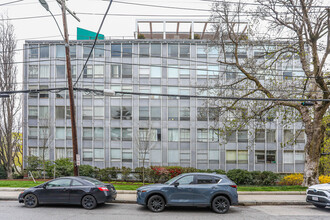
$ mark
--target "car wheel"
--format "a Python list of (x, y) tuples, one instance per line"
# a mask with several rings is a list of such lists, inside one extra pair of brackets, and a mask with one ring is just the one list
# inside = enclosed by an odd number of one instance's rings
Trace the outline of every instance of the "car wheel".
[(24, 202), (25, 206), (29, 208), (33, 208), (37, 206), (38, 205), (38, 201), (37, 197), (33, 194), (27, 194), (24, 198)]
[(147, 205), (150, 210), (154, 212), (160, 212), (164, 210), (165, 206), (165, 202), (162, 196), (156, 195), (152, 196), (151, 196), (148, 201), (148, 205)]
[(314, 204), (315, 207), (320, 208), (325, 208), (327, 206), (323, 205)]
[(228, 199), (226, 197), (222, 196), (218, 196), (214, 198), (212, 202), (212, 207), (213, 211), (217, 212), (218, 213), (223, 214), (227, 212), (228, 212), (228, 211), (230, 207), (230, 203)]
[(83, 197), (82, 200), (82, 204), (83, 208), (87, 209), (91, 210), (89, 209), (94, 209), (97, 205), (96, 199), (92, 196), (91, 195), (87, 195)]

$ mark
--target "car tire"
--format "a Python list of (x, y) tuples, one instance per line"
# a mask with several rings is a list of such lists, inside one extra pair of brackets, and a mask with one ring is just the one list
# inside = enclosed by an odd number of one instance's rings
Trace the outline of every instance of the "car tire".
[(147, 207), (153, 212), (160, 212), (164, 210), (165, 208), (165, 201), (163, 197), (159, 195), (153, 195), (155, 196), (151, 196), (148, 200)]
[(320, 208), (325, 208), (327, 206), (323, 205), (313, 204), (315, 207)]
[(97, 206), (97, 202), (95, 198), (91, 195), (87, 195), (83, 197), (82, 200), (81, 205), (82, 203), (83, 208), (90, 210), (93, 209)]
[(228, 199), (224, 196), (218, 196), (214, 198), (211, 205), (213, 211), (220, 214), (224, 214), (224, 213), (228, 212), (228, 211), (230, 207), (230, 203)]
[(29, 208), (36, 208), (34, 207), (38, 206), (38, 199), (36, 195), (29, 193), (31, 194), (27, 194), (24, 198), (24, 205)]

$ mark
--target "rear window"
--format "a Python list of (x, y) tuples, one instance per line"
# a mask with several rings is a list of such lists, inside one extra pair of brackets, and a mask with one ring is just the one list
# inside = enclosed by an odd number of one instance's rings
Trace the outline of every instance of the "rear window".
[(212, 176), (197, 176), (197, 184), (210, 184), (214, 183), (214, 180)]
[(95, 185), (103, 185), (105, 184), (96, 179), (88, 177), (80, 177), (80, 178), (90, 182)]

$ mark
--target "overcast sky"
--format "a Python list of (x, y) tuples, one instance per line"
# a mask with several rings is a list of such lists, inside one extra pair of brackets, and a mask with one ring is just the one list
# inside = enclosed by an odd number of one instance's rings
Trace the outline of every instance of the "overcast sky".
[[(210, 10), (211, 6), (210, 2), (198, 0), (121, 0), (124, 2), (146, 4), (163, 6), (191, 8), (196, 9), (202, 9), (201, 11), (193, 10), (181, 10), (132, 5), (120, 3), (120, 0), (114, 0), (103, 26), (101, 33), (106, 36), (123, 36), (130, 37), (134, 36), (135, 24), (136, 19), (144, 19), (153, 18), (157, 19), (164, 18), (163, 15), (172, 15), (179, 16), (184, 15), (185, 17), (165, 17), (168, 19), (203, 19), (207, 20), (210, 14), (207, 10)], [(51, 15), (41, 5), (38, 0), (25, 0), (15, 3), (1, 6), (1, 4), (18, 0), (0, 0), (0, 13), (8, 17), (15, 28), (15, 34), (18, 41), (17, 49), (23, 48), (24, 41), (30, 39), (39, 39), (44, 40), (48, 39), (57, 40), (61, 39), (60, 33), (52, 17), (31, 18), (35, 16), (47, 16)], [(98, 29), (109, 3), (107, 0), (70, 0), (66, 2), (69, 9), (76, 12), (81, 21), (80, 23), (68, 15), (68, 27), (71, 41), (76, 39), (76, 29), (79, 27), (96, 32)], [(62, 30), (62, 19), (60, 15), (61, 11), (60, 8), (55, 0), (46, 0), (50, 9), (55, 16)], [(16, 61), (21, 62), (23, 59), (21, 51), (17, 51)], [(19, 64), (19, 76), (18, 80), (21, 81), (22, 64)], [(80, 13), (96, 13), (101, 15), (85, 15)], [(119, 16), (119, 14), (125, 14), (128, 16)], [(192, 14), (195, 17), (186, 17)], [(157, 17), (150, 15), (160, 15)]]

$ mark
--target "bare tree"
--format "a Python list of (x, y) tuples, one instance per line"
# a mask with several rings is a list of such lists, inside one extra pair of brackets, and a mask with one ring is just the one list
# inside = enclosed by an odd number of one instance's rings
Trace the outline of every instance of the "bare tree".
[[(39, 130), (40, 134), (39, 135), (41, 146), (40, 145), (41, 151), (41, 156), (39, 153), (39, 158), (40, 158), (42, 163), (43, 177), (45, 180), (45, 175), (46, 161), (48, 160), (49, 156), (49, 150), (54, 139), (53, 135), (53, 128), (52, 124), (54, 124), (52, 121), (51, 117), (47, 117), (47, 119), (41, 119), (40, 122), (39, 126), (40, 126)], [(46, 155), (47, 153), (48, 155), (48, 156)]]
[(137, 154), (139, 163), (142, 163), (142, 181), (144, 186), (145, 180), (145, 167), (147, 164), (149, 160), (150, 151), (152, 150), (154, 146), (154, 142), (157, 137), (157, 129), (152, 129), (149, 125), (148, 128), (140, 128), (135, 137), (134, 141), (135, 147)]
[[(16, 156), (17, 156), (19, 144), (19, 135), (17, 135), (21, 129), (17, 125), (21, 124), (17, 122), (18, 118), (17, 119), (20, 108), (20, 97), (15, 95), (11, 95), (7, 98), (0, 98), (0, 162), (4, 167), (7, 173), (8, 178), (11, 179), (13, 178), (13, 169), (15, 169), (14, 162)], [(14, 63), (14, 59), (16, 46), (16, 42), (14, 32), (14, 28), (12, 24), (5, 20), (3, 16), (1, 16), (0, 27), (0, 91), (12, 91), (16, 89), (16, 82), (17, 68)]]
[[(256, 121), (265, 117), (272, 111), (277, 112), (277, 117), (281, 114), (282, 118), (288, 119), (287, 112), (300, 119), (307, 138), (305, 149), (305, 165), (303, 186), (307, 186), (318, 183), (321, 143), (324, 137), (325, 127), (322, 123), (323, 118), (329, 108), (330, 102), (326, 101), (330, 97), (329, 84), (330, 86), (329, 76), (326, 72), (328, 56), (330, 51), (329, 41), (325, 42), (328, 31), (328, 15), (320, 0), (257, 0), (258, 8), (254, 5), (238, 3), (214, 2), (212, 7), (213, 11), (211, 18), (215, 34), (214, 39), (214, 45), (221, 52), (218, 59), (223, 68), (228, 80), (215, 82), (211, 86), (216, 95), (225, 95), (246, 98), (252, 97), (274, 99), (270, 102), (257, 102), (237, 100), (222, 101), (216, 100), (212, 103), (220, 108), (222, 112), (234, 111), (239, 120), (226, 120), (230, 123), (234, 124), (237, 128), (249, 126), (247, 122), (252, 119)], [(313, 106), (305, 106), (298, 102), (285, 100), (294, 98), (305, 99), (320, 99), (325, 101), (315, 101)], [(289, 64), (298, 65), (300, 70), (295, 71), (289, 68)], [(247, 110), (246, 114), (242, 113)]]

